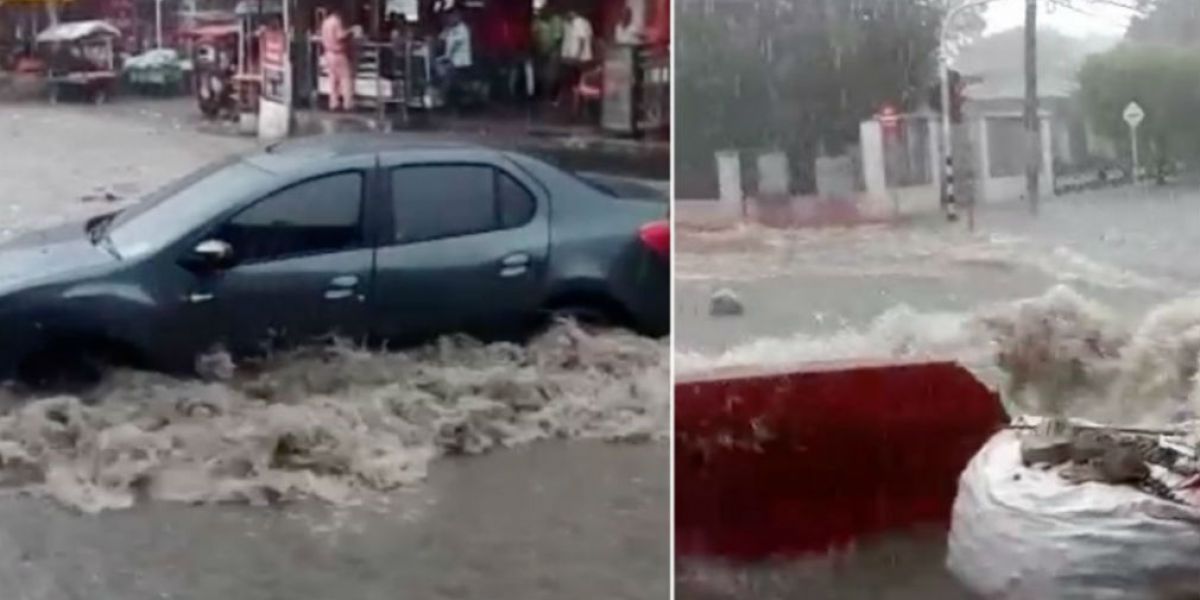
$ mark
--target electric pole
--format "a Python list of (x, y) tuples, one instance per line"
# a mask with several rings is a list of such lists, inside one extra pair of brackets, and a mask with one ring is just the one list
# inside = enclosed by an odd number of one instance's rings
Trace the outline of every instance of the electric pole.
[(1039, 107), (1037, 60), (1037, 0), (1026, 0), (1025, 29), (1025, 94), (1024, 121), (1028, 140), (1027, 149), (1026, 187), (1032, 213), (1036, 215), (1038, 211), (1042, 154)]

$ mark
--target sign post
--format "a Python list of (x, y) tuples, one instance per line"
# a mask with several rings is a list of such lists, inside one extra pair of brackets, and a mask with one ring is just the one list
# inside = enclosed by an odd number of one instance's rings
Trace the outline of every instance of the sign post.
[(1138, 183), (1138, 174), (1140, 169), (1139, 154), (1138, 129), (1145, 117), (1143, 109), (1135, 102), (1130, 102), (1125, 108), (1123, 112), (1123, 118), (1130, 128), (1130, 132), (1132, 153), (1132, 182)]
[(289, 135), (291, 115), (290, 65), (286, 30), (268, 29), (260, 33), (260, 57), (262, 85), (259, 103), (258, 134), (260, 139), (267, 140), (281, 139)]

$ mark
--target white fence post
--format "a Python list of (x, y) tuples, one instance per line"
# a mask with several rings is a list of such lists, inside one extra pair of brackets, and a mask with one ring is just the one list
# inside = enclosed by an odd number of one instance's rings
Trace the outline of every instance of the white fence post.
[(739, 152), (733, 150), (728, 151), (720, 151), (715, 153), (718, 181), (719, 203), (723, 215), (741, 217), (743, 211), (742, 206), (744, 194), (741, 179), (741, 169)]
[(888, 197), (882, 129), (878, 122), (871, 120), (860, 123), (861, 165), (863, 172), (863, 182), (869, 196), (875, 203), (887, 201)]

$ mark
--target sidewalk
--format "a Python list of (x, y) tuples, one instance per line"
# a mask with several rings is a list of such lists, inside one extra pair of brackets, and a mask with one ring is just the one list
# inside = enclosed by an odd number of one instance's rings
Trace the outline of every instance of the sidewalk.
[(668, 180), (670, 173), (670, 144), (669, 140), (624, 138), (605, 133), (592, 126), (557, 124), (546, 118), (523, 110), (511, 110), (502, 114), (454, 116), (439, 113), (411, 112), (407, 123), (402, 123), (400, 115), (386, 115), (382, 121), (372, 112), (341, 114), (305, 109), (296, 111), (296, 132), (301, 135), (340, 131), (397, 131), (418, 132), (467, 139), (514, 148), (540, 155), (572, 169), (613, 171), (628, 176)]

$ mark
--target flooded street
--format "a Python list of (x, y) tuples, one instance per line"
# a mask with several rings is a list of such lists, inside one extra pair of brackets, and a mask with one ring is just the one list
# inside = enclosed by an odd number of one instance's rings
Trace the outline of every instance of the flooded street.
[[(1004, 320), (1028, 337), (1006, 340), (1012, 347), (1047, 344), (1059, 365), (1084, 356), (1079, 341), (1099, 331), (1122, 338), (1132, 336), (1120, 360), (1111, 365), (1087, 365), (1100, 375), (1110, 368), (1124, 376), (1148, 408), (1161, 382), (1177, 398), (1187, 397), (1191, 384), (1176, 379), (1175, 370), (1194, 361), (1194, 348), (1183, 333), (1196, 322), (1196, 301), (1189, 300), (1200, 281), (1200, 267), (1186, 256), (1200, 230), (1189, 216), (1197, 196), (1189, 190), (1127, 189), (1052, 199), (1035, 219), (1019, 203), (982, 210), (975, 234), (933, 216), (902, 225), (787, 231), (750, 227), (737, 231), (679, 232), (677, 371), (688, 374), (723, 365), (783, 365), (815, 360), (932, 356), (958, 359), (994, 388), (1007, 382), (995, 364), (997, 342), (980, 336), (974, 326), (983, 315)], [(843, 556), (735, 566), (683, 558), (677, 566), (680, 599), (823, 598), (969, 598), (959, 583), (945, 570), (945, 531), (926, 530), (861, 541)], [(710, 295), (725, 288), (744, 304), (744, 315), (720, 317), (709, 314)], [(1020, 308), (1012, 302), (1035, 297), (1038, 301)]]
[[(119, 371), (86, 397), (32, 398), (0, 392), (7, 410), (0, 418), (0, 565), (5, 598), (288, 598), (664, 598), (669, 591), (669, 554), (668, 343), (620, 333), (591, 334), (559, 326), (525, 347), (451, 340), (403, 353), (382, 356), (345, 348), (276, 359), (257, 371), (229, 373), (218, 355), (204, 382)], [(0, 112), (0, 242), (29, 230), (112, 210), (214, 158), (254, 147), (245, 139), (204, 135), (156, 110), (155, 103), (114, 104), (110, 107), (13, 105)]]

